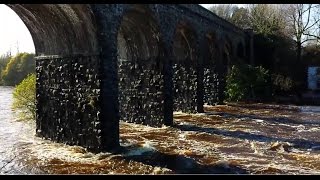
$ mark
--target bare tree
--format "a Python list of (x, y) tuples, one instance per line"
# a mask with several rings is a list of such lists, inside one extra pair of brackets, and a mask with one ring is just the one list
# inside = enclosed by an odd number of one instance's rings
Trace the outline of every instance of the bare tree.
[(250, 28), (249, 15), (249, 13), (248, 8), (244, 8), (244, 7), (239, 8), (238, 6), (230, 4), (218, 4), (220, 5), (215, 5), (208, 9), (217, 15), (228, 21), (241, 28), (245, 29)]
[(287, 16), (291, 31), (290, 30), (291, 34), (296, 42), (297, 54), (297, 60), (299, 61), (301, 60), (302, 48), (303, 44), (309, 41), (319, 41), (320, 37), (319, 36), (319, 30), (320, 22), (319, 9), (320, 5), (318, 4), (292, 4), (290, 5), (286, 5), (288, 6), (287, 11)]
[(243, 7), (236, 9), (235, 9), (230, 20), (230, 22), (231, 22), (239, 27), (243, 29), (247, 29), (250, 28), (250, 25), (249, 12), (247, 8), (241, 8)]
[(250, 23), (251, 28), (258, 34), (268, 35), (272, 35), (276, 34), (279, 35), (279, 33), (283, 34), (284, 27), (286, 26), (285, 20), (282, 12), (278, 6), (277, 5), (267, 4), (253, 4), (248, 6)]
[(233, 13), (237, 8), (238, 10), (238, 7), (234, 5), (230, 4), (218, 4), (220, 5), (215, 5), (210, 8), (209, 10), (211, 11), (222, 18), (226, 20), (230, 21), (231, 18)]

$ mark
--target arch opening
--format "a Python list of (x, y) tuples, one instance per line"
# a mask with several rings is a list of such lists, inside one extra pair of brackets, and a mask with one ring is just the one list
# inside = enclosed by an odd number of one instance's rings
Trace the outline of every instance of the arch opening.
[(163, 124), (164, 116), (164, 95), (163, 52), (158, 25), (156, 23), (150, 11), (142, 6), (134, 6), (124, 14), (118, 33), (118, 55), (119, 103), (121, 120), (153, 126), (160, 126)]
[(173, 85), (174, 111), (193, 112), (197, 112), (197, 69), (196, 48), (196, 37), (194, 32), (186, 25), (181, 23), (177, 26), (174, 38), (173, 47), (174, 58), (173, 65)]
[(233, 50), (231, 41), (227, 38), (224, 43), (222, 54), (222, 56), (223, 74), (226, 75), (231, 71), (232, 65)]
[(230, 72), (232, 67), (232, 63), (231, 61), (233, 56), (232, 55), (233, 49), (232, 51), (232, 46), (231, 41), (227, 38), (224, 40), (223, 40), (221, 52), (221, 58), (218, 76), (218, 79), (219, 83), (217, 89), (218, 87), (218, 104), (224, 104), (225, 97), (226, 83), (226, 78), (229, 73)]
[(217, 36), (213, 33), (209, 33), (206, 35), (206, 39), (205, 43), (206, 50), (204, 62), (204, 80), (203, 78), (204, 84), (204, 103), (209, 105), (213, 105), (217, 102), (218, 90), (218, 77), (217, 68), (218, 62), (217, 64), (218, 58), (218, 53), (219, 49), (217, 40)]

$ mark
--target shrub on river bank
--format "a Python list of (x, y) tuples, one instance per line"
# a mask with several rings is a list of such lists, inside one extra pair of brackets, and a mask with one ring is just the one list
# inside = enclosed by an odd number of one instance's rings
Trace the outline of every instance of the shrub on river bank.
[(15, 88), (13, 92), (13, 100), (14, 98), (13, 104), (13, 108), (19, 110), (24, 119), (34, 119), (35, 121), (36, 111), (35, 99), (36, 87), (36, 75), (34, 74), (30, 74), (18, 85)]
[(269, 75), (269, 71), (260, 66), (258, 67), (254, 67), (250, 65), (241, 64), (243, 65), (234, 65), (231, 70), (230, 74), (227, 76), (226, 83), (227, 83), (226, 88), (226, 92), (225, 92), (228, 101), (237, 101), (256, 100), (260, 100), (264, 99), (268, 97), (270, 93), (268, 92), (269, 86), (269, 81), (268, 83)]

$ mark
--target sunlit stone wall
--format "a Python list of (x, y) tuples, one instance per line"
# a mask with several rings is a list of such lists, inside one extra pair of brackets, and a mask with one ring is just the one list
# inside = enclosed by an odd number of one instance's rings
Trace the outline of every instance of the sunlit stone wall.
[(36, 61), (36, 69), (37, 81), (36, 85), (37, 115), (37, 134), (57, 142), (62, 142), (73, 145), (80, 145), (92, 149), (96, 149), (101, 147), (101, 137), (100, 116), (101, 112), (100, 103), (100, 99), (99, 58), (94, 56), (75, 56), (71, 57), (39, 57)]

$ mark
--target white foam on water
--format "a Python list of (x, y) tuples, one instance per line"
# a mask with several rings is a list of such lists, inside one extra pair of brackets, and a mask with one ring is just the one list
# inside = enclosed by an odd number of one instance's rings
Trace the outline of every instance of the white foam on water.
[(251, 119), (259, 123), (264, 122), (264, 120), (260, 119)]
[(146, 141), (142, 146), (142, 147), (135, 148), (126, 153), (125, 156), (139, 156), (147, 152), (152, 152), (156, 151), (156, 149), (152, 144), (152, 142), (148, 141)]

